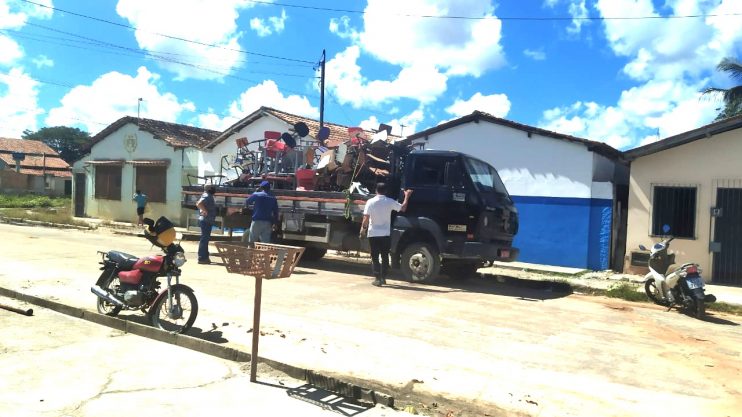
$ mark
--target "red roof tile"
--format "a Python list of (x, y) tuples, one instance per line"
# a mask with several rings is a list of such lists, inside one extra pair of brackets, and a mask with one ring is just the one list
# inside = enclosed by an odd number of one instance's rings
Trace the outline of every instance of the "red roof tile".
[(57, 152), (44, 143), (39, 141), (20, 139), (0, 138), (0, 158), (10, 169), (15, 169), (16, 163), (12, 156), (13, 153), (22, 153), (26, 156), (20, 163), (20, 172), (32, 175), (42, 175), (45, 169), (47, 172), (56, 176), (68, 176), (62, 174), (71, 170), (70, 166), (64, 160), (60, 158)]

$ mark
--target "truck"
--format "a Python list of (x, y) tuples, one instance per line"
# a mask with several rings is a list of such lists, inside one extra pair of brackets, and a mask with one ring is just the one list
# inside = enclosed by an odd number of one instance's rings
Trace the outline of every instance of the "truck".
[[(400, 145), (359, 140), (347, 144), (339, 163), (335, 163), (337, 156), (329, 152), (322, 158), (316, 158), (313, 166), (309, 156), (305, 168), (281, 170), (277, 167), (296, 165), (297, 155), (304, 155), (305, 150), (297, 150), (287, 164), (274, 152), (261, 148), (258, 153), (247, 158), (256, 168), (245, 169), (246, 174), (226, 183), (216, 185), (215, 200), (225, 228), (250, 228), (250, 209), (244, 206), (245, 201), (257, 188), (258, 183), (268, 179), (273, 185), (271, 192), (277, 198), (280, 222), (277, 226), (274, 243), (306, 247), (302, 261), (318, 261), (329, 250), (370, 252), (368, 240), (359, 237), (365, 203), (374, 196), (375, 182), (387, 182), (388, 196), (401, 202), (402, 190), (413, 189), (406, 212), (394, 213), (391, 225), (391, 267), (400, 269), (406, 279), (416, 282), (428, 282), (441, 275), (457, 278), (471, 277), (487, 262), (516, 260), (519, 250), (512, 245), (518, 229), (518, 212), (495, 168), (486, 162), (469, 155), (453, 151), (413, 149)], [(182, 208), (193, 209), (203, 192), (203, 184), (183, 186)], [(267, 155), (274, 159), (266, 164)]]

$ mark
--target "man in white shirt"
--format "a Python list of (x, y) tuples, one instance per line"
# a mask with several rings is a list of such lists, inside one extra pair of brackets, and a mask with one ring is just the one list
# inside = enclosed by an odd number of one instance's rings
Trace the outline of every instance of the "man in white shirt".
[(405, 212), (408, 204), (409, 198), (413, 191), (409, 190), (404, 190), (404, 199), (401, 204), (395, 200), (386, 196), (387, 187), (385, 183), (378, 183), (376, 189), (376, 196), (367, 201), (365, 205), (363, 219), (361, 229), (361, 236), (366, 235), (368, 238), (371, 251), (372, 265), (372, 269), (375, 279), (372, 284), (375, 286), (380, 286), (386, 283), (385, 277), (389, 268), (389, 255), (391, 243), (390, 235), (391, 227), (391, 215), (393, 211)]

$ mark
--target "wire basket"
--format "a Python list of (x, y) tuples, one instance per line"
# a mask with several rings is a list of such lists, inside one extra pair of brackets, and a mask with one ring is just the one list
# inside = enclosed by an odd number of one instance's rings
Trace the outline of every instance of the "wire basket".
[(265, 278), (282, 278), (289, 277), (300, 260), (305, 248), (292, 246), (264, 243), (238, 243), (214, 242), (219, 254), (229, 272)]

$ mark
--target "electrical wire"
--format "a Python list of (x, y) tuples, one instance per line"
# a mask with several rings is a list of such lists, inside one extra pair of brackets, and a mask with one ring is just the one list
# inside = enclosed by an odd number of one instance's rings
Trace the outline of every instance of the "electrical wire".
[(260, 56), (266, 58), (310, 64), (314, 64), (316, 62), (267, 54), (254, 52), (236, 48), (232, 48), (221, 45), (203, 42), (167, 34), (139, 29), (133, 26), (115, 22), (91, 16), (37, 3), (29, 0), (20, 0), (20, 1), (40, 7), (95, 21), (146, 33), (150, 33), (162, 37), (174, 40), (215, 48), (238, 52), (248, 55)]
[[(412, 14), (402, 13), (391, 13), (383, 12), (384, 16), (395, 16), (415, 18), (447, 19), (466, 20), (485, 20), (492, 19), (518, 21), (562, 21), (585, 20), (601, 21), (606, 20), (633, 20), (666, 19), (704, 18), (715, 17), (742, 16), (742, 13), (700, 14), (658, 16), (633, 16), (609, 17), (595, 16), (565, 17), (555, 16), (551, 17), (525, 16), (472, 16), (438, 15)], [(317, 11), (324, 11), (364, 15), (371, 14), (363, 10), (343, 9), (312, 6), (255, 0), (246, 0), (252, 3), (264, 5), (303, 9)]]

